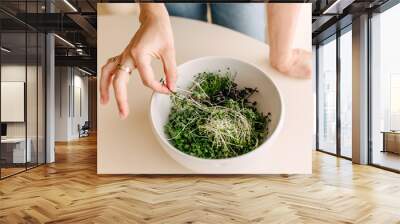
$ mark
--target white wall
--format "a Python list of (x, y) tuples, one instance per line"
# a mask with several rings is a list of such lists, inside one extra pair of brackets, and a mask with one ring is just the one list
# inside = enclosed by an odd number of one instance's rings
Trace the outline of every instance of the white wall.
[[(71, 125), (72, 129), (71, 130), (71, 134), (74, 138), (78, 138), (79, 136), (78, 128), (78, 124), (83, 125), (85, 121), (88, 121), (88, 79), (87, 77), (83, 77), (79, 75), (75, 75), (74, 78), (74, 93), (72, 94), (76, 94), (73, 97), (75, 101), (75, 106), (71, 109), (76, 111), (72, 113)], [(80, 94), (80, 100), (78, 97)], [(81, 109), (81, 112), (78, 110)], [(77, 101), (81, 101), (80, 103)], [(77, 92), (80, 91), (80, 93)]]
[[(84, 76), (80, 71), (75, 68), (69, 67), (56, 67), (55, 100), (55, 141), (70, 141), (79, 137), (78, 128), (78, 124), (83, 125), (88, 119), (88, 78)], [(82, 105), (81, 112), (80, 114), (79, 105)]]
[(55, 70), (55, 141), (69, 141), (69, 122), (68, 124), (70, 114), (69, 109), (69, 88), (71, 82), (70, 73), (70, 69), (67, 67), (56, 67)]

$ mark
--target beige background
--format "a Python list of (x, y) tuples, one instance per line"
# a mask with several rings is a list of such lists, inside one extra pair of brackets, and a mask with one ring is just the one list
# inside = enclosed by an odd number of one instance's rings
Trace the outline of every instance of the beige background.
[[(289, 173), (311, 173), (313, 122), (314, 107), (311, 80), (298, 80), (285, 77), (271, 68), (268, 62), (268, 45), (237, 32), (226, 28), (197, 21), (180, 18), (172, 18), (171, 22), (174, 33), (178, 65), (192, 59), (205, 56), (225, 56), (234, 57), (255, 64), (266, 72), (277, 85), (281, 92), (284, 101), (285, 111), (284, 124), (280, 134), (271, 148), (270, 158), (261, 158), (256, 162), (262, 164), (259, 169), (248, 169), (244, 167), (241, 173), (256, 174)], [(98, 139), (97, 168), (99, 174), (185, 174), (191, 172), (174, 161), (163, 150), (152, 133), (149, 118), (149, 103), (152, 91), (143, 86), (135, 70), (132, 76), (128, 89), (130, 109), (131, 113), (127, 119), (119, 120), (116, 104), (114, 99), (106, 106), (98, 105)], [(98, 72), (107, 59), (120, 53), (129, 41), (139, 26), (137, 11), (133, 4), (98, 4)], [(311, 50), (311, 4), (303, 4), (304, 10), (299, 21), (295, 46)], [(155, 74), (162, 75), (162, 68), (159, 62), (154, 62)], [(211, 173), (221, 173), (217, 170)]]

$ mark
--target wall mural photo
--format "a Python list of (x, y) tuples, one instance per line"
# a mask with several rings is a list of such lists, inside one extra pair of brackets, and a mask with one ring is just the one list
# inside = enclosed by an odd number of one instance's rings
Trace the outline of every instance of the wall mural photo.
[[(313, 127), (309, 125), (313, 120), (311, 69), (311, 4), (246, 3), (230, 4), (184, 4), (180, 3), (154, 4), (103, 4), (98, 6), (98, 70), (103, 72), (98, 80), (100, 105), (98, 111), (98, 174), (184, 174), (188, 173), (227, 174), (311, 173), (311, 156)], [(297, 60), (292, 66), (286, 67), (287, 60)], [(228, 15), (232, 15), (231, 20), (223, 19)], [(207, 15), (207, 9), (211, 10), (211, 14)], [(193, 14), (184, 12), (189, 9)]]

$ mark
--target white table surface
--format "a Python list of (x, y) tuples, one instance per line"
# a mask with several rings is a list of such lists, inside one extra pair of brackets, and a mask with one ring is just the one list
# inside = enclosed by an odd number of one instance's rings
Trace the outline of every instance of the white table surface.
[[(232, 30), (219, 26), (197, 21), (172, 17), (171, 21), (174, 34), (178, 65), (192, 59), (205, 56), (225, 56), (234, 57), (254, 64), (265, 71), (277, 85), (283, 97), (285, 109), (284, 125), (281, 132), (271, 147), (269, 156), (253, 162), (260, 164), (258, 169), (243, 168), (242, 174), (311, 173), (313, 128), (314, 124), (313, 115), (315, 110), (313, 103), (312, 80), (299, 80), (286, 77), (272, 69), (268, 62), (268, 48), (266, 44)], [(132, 76), (128, 89), (130, 110), (130, 116), (124, 120), (119, 119), (116, 103), (113, 97), (107, 106), (98, 105), (98, 123), (97, 168), (99, 174), (189, 174), (193, 172), (181, 166), (166, 154), (157, 141), (152, 132), (149, 117), (149, 103), (152, 91), (143, 86), (135, 70)], [(108, 15), (99, 13), (98, 18), (98, 72), (108, 58), (117, 55), (126, 45), (138, 27), (137, 15)], [(299, 26), (296, 37), (295, 46), (311, 50), (311, 4), (304, 4), (306, 10), (299, 20)], [(155, 73), (162, 77), (162, 67), (159, 62), (154, 62)], [(221, 173), (215, 169), (214, 174)]]

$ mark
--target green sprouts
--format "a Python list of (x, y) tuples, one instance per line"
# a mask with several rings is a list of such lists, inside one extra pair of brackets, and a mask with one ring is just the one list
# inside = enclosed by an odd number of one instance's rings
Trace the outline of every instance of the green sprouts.
[(234, 81), (234, 77), (229, 72), (224, 73), (218, 72), (205, 72), (201, 73), (196, 76), (192, 86), (187, 90), (181, 90), (171, 95), (172, 107), (168, 122), (165, 126), (165, 131), (171, 143), (178, 149), (183, 152), (200, 158), (217, 159), (229, 158), (241, 155), (251, 151), (260, 145), (263, 140), (268, 133), (268, 126), (271, 114), (264, 115), (256, 110), (256, 102), (250, 102), (249, 97), (256, 93), (258, 89), (252, 88), (246, 88), (240, 89)]

